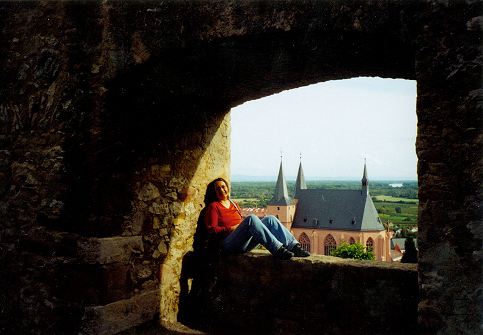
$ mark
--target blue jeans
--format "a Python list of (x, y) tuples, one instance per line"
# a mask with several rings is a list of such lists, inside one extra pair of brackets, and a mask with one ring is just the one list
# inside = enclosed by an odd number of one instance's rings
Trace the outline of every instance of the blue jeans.
[(265, 217), (261, 220), (253, 214), (246, 217), (235, 230), (228, 235), (223, 241), (222, 246), (224, 250), (233, 253), (242, 253), (250, 251), (259, 244), (261, 244), (273, 254), (278, 251), (282, 245), (290, 251), (298, 242), (290, 232), (280, 222), (276, 217), (270, 215)]

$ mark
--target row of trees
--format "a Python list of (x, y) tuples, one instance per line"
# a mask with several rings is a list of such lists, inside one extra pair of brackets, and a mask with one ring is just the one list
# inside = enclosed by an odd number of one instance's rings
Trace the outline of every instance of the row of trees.
[[(231, 195), (235, 198), (253, 198), (266, 197), (270, 199), (273, 195), (275, 187), (275, 181), (271, 182), (231, 182)], [(418, 197), (418, 185), (416, 181), (412, 182), (404, 182), (404, 186), (400, 188), (388, 186), (389, 181), (381, 182), (370, 182), (370, 192), (372, 196), (384, 195), (398, 198), (417, 199)], [(361, 186), (360, 181), (307, 181), (307, 187), (310, 188), (341, 189), (360, 189)], [(287, 184), (290, 196), (293, 196), (295, 189), (295, 181), (288, 181)]]

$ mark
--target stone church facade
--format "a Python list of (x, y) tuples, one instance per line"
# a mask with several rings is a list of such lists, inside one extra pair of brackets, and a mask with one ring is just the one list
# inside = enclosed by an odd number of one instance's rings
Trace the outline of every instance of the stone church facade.
[(290, 200), (281, 162), (274, 194), (266, 209), (266, 214), (276, 216), (294, 235), (299, 241), (304, 249), (314, 254), (323, 255), (328, 255), (342, 243), (359, 243), (374, 251), (376, 260), (383, 261), (391, 261), (390, 252), (390, 239), (392, 234), (384, 228), (370, 196), (367, 174), (367, 169), (365, 164), (360, 190), (307, 189), (302, 166), (300, 162), (296, 183), (295, 198)]

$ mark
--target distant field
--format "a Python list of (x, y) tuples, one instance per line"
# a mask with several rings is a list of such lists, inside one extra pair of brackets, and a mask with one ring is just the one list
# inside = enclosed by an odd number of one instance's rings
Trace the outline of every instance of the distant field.
[(257, 207), (259, 200), (258, 198), (232, 198), (230, 199), (236, 202), (242, 207)]
[(261, 199), (254, 197), (247, 198), (239, 197), (237, 198), (230, 198), (235, 201), (239, 204), (240, 207), (245, 208), (262, 208), (266, 207), (266, 204), (267, 200), (265, 200), (262, 204)]
[[(405, 226), (413, 226), (417, 225), (418, 217), (418, 205), (416, 202), (412, 203), (402, 203), (383, 201), (374, 201), (374, 204), (379, 213), (380, 218), (385, 222), (389, 221), (396, 225)], [(397, 212), (397, 208), (399, 208), (399, 213)]]
[(255, 201), (259, 199), (256, 198), (232, 198), (230, 199), (237, 202), (248, 201)]
[(417, 199), (413, 199), (397, 197), (384, 195), (373, 196), (377, 201), (395, 202), (416, 203), (418, 203), (419, 200)]

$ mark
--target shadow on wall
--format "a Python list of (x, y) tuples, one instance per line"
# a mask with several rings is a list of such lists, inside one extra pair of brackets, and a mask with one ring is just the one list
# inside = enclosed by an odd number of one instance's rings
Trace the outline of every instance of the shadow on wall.
[(216, 280), (216, 267), (219, 261), (220, 255), (220, 249), (216, 244), (209, 241), (204, 222), (204, 216), (205, 210), (204, 208), (199, 217), (197, 224), (197, 228), (194, 239), (193, 250), (185, 255), (182, 262), (182, 272), (180, 278), (180, 289), (178, 320), (179, 321), (189, 327), (209, 332), (211, 324), (210, 307), (205, 304), (216, 303), (216, 298), (213, 297)]
[(178, 320), (189, 327), (209, 332), (212, 330), (212, 318), (209, 312), (214, 310), (214, 306), (209, 306), (216, 303), (217, 299), (214, 296), (214, 289), (217, 281), (216, 272), (217, 265), (220, 260), (221, 252), (221, 236), (208, 233), (205, 223), (205, 219), (206, 207), (208, 204), (207, 196), (209, 187), (206, 188), (205, 195), (205, 206), (198, 217), (196, 231), (194, 235), (193, 250), (187, 253), (184, 257), (182, 263), (182, 271), (180, 277), (180, 290)]

